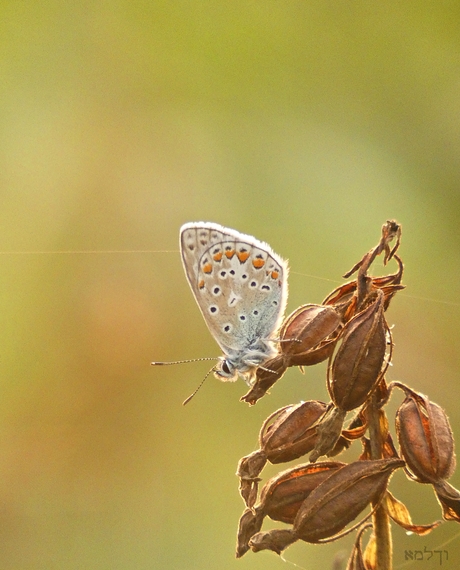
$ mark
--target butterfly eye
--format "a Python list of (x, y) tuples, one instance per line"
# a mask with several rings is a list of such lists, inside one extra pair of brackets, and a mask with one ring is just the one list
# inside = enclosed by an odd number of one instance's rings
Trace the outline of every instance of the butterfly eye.
[(224, 360), (221, 367), (222, 371), (226, 374), (228, 374), (230, 375), (231, 373), (226, 360)]

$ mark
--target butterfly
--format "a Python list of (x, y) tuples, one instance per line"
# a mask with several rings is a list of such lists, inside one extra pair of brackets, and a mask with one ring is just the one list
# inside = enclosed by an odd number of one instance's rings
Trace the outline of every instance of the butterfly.
[(180, 229), (180, 248), (183, 265), (188, 282), (210, 332), (222, 350), (223, 354), (213, 369), (214, 375), (222, 381), (234, 381), (241, 376), (249, 386), (254, 383), (256, 371), (278, 353), (276, 333), (284, 316), (288, 293), (288, 263), (274, 252), (269, 245), (253, 237), (215, 223), (205, 222), (185, 223)]

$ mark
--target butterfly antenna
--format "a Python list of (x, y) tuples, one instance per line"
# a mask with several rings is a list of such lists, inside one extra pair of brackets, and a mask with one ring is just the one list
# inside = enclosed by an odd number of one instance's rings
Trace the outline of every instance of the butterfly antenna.
[(210, 374), (211, 372), (215, 371), (215, 367), (212, 367), (207, 373), (196, 389), (195, 389), (193, 393), (183, 401), (183, 405), (185, 405), (192, 399), (202, 386), (205, 381)]
[(151, 362), (151, 365), (155, 366), (156, 365), (170, 365), (186, 363), (187, 363), (210, 360), (217, 360), (217, 358), (215, 357), (201, 357), (203, 358), (199, 358), (191, 359), (174, 361), (162, 362), (163, 361), (155, 362)]
[(264, 366), (259, 366), (258, 368), (270, 373), (276, 374), (277, 372), (268, 368), (262, 367)]

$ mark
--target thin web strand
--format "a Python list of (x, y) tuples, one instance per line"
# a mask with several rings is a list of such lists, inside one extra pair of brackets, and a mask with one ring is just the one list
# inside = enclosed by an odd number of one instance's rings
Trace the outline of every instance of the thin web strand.
[(73, 254), (122, 254), (145, 253), (179, 253), (179, 250), (57, 250), (55, 251), (0, 251), (0, 255), (46, 255)]
[[(174, 250), (70, 250), (26, 251), (0, 251), (0, 255), (7, 256), (46, 255), (61, 255), (108, 254), (127, 254), (162, 253), (179, 253), (178, 249)], [(448, 301), (416, 295), (411, 295), (405, 292), (400, 292), (398, 296), (421, 301), (442, 304), (447, 306), (460, 307), (460, 302)], [(291, 275), (296, 275), (313, 279), (334, 283), (340, 285), (342, 281), (301, 272), (291, 271)]]

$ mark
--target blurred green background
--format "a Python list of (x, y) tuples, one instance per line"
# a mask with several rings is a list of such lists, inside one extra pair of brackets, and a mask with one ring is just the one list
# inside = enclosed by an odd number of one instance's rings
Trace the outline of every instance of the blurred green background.
[[(214, 1), (0, 2), (0, 262), (0, 566), (1, 570), (96, 569), (272, 570), (286, 567), (276, 555), (265, 552), (234, 560), (235, 529), (243, 507), (234, 473), (239, 458), (257, 448), (257, 434), (263, 419), (277, 408), (304, 399), (326, 399), (323, 364), (307, 370), (304, 377), (294, 368), (252, 409), (238, 400), (247, 389), (242, 381), (227, 386), (210, 378), (189, 406), (180, 405), (208, 371), (209, 362), (153, 369), (149, 361), (219, 355), (185, 280), (178, 251), (178, 229), (186, 221), (214, 221), (265, 240), (291, 264), (289, 312), (304, 302), (320, 302), (354, 263), (379, 240), (381, 224), (391, 217), (402, 223), (406, 290), (397, 296), (388, 313), (396, 345), (389, 379), (403, 380), (447, 408), (455, 434), (460, 438), (458, 300), (460, 269), (460, 6), (455, 2)], [(395, 565), (404, 564), (405, 550), (448, 549), (443, 568), (459, 567), (459, 526), (450, 522), (423, 539), (395, 529)], [(401, 472), (392, 479), (396, 495), (407, 502), (416, 523), (428, 523), (441, 515), (430, 487), (409, 483)], [(350, 551), (351, 537), (323, 547), (297, 543), (284, 556), (304, 569), (331, 568), (334, 555)], [(402, 398), (396, 392), (389, 407), (392, 414)], [(460, 472), (450, 482), (460, 488)], [(263, 477), (281, 470), (272, 466)], [(385, 271), (378, 260), (376, 274)]]

